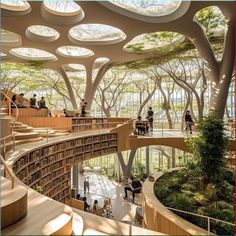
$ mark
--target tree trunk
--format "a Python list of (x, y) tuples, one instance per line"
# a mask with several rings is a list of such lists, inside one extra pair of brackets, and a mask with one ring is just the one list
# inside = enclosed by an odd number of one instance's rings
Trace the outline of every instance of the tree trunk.
[(134, 158), (135, 158), (135, 156), (137, 149), (132, 149), (129, 155), (129, 159), (127, 165), (125, 165), (124, 161), (123, 154), (120, 152), (117, 153), (118, 159), (120, 163), (124, 178), (125, 180), (125, 178), (129, 178), (131, 174), (131, 170)]
[(169, 109), (165, 109), (165, 113), (168, 121), (169, 129), (173, 129), (173, 124)]
[(111, 64), (106, 64), (102, 65), (98, 72), (93, 82), (92, 80), (92, 76), (93, 66), (91, 65), (87, 67), (86, 68), (86, 87), (84, 97), (85, 101), (88, 103), (87, 106), (88, 110), (90, 110), (92, 105), (93, 100), (95, 95), (95, 93), (98, 87), (100, 82), (105, 74), (108, 70), (109, 69), (113, 66), (112, 62)]

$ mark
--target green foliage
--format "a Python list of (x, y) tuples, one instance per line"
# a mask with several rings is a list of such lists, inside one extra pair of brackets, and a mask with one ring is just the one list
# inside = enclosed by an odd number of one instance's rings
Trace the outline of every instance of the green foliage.
[(196, 15), (197, 18), (199, 23), (203, 26), (205, 30), (207, 35), (210, 39), (213, 38), (214, 38), (214, 31), (215, 29), (220, 27), (225, 26), (225, 20), (224, 16), (221, 11), (218, 7), (210, 7), (212, 6), (201, 9)]
[(162, 103), (162, 108), (163, 110), (167, 110), (171, 109), (171, 106), (167, 103)]
[[(154, 185), (154, 192), (157, 197), (165, 206), (194, 213), (211, 217), (233, 223), (234, 219), (233, 194), (234, 184), (232, 181), (232, 171), (222, 167), (221, 177), (225, 176), (231, 182), (231, 184), (224, 180), (222, 180), (215, 184), (210, 183), (205, 185), (202, 183), (201, 172), (197, 163), (191, 162), (186, 169), (182, 169), (178, 171), (168, 172), (156, 181)], [(216, 234), (225, 235), (232, 235), (234, 229), (229, 225), (221, 223), (211, 220), (211, 231)], [(182, 213), (179, 213), (173, 212), (186, 220), (203, 228), (207, 229), (207, 221), (206, 219)]]
[(191, 139), (188, 143), (192, 152), (197, 159), (203, 175), (207, 183), (215, 183), (219, 180), (221, 170), (224, 165), (224, 159), (223, 161), (224, 155), (226, 150), (227, 140), (226, 136), (224, 132), (224, 126), (223, 121), (216, 118), (214, 113), (210, 113), (207, 117), (199, 122), (199, 135), (196, 137)]

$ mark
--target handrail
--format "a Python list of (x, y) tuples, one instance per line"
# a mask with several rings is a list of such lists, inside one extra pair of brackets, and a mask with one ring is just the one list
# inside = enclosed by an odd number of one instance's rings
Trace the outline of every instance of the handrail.
[(4, 159), (6, 159), (6, 141), (8, 138), (12, 138), (13, 145), (12, 148), (13, 146), (12, 150), (15, 151), (15, 146), (16, 146), (15, 142), (15, 138), (16, 134), (14, 133), (11, 134), (0, 139), (0, 144), (3, 140), (3, 151)]
[(228, 222), (218, 219), (212, 217), (199, 214), (193, 213), (194, 212), (189, 212), (173, 208), (169, 207), (165, 207), (168, 209), (172, 211), (180, 212), (183, 213), (195, 216), (201, 217), (207, 219), (208, 223), (208, 236), (210, 233), (210, 220), (212, 220), (226, 224), (233, 226), (235, 226), (235, 224)]
[(9, 107), (8, 111), (8, 115), (11, 116), (11, 104), (13, 104), (15, 106), (16, 110), (16, 116), (14, 120), (13, 125), (11, 127), (11, 133), (13, 133), (13, 130), (15, 126), (16, 121), (18, 120), (19, 112), (17, 105), (13, 102), (9, 96), (1, 90), (0, 90), (3, 95), (5, 96), (4, 98), (6, 97), (8, 101), (8, 109)]
[(6, 177), (6, 172), (8, 172), (9, 176), (10, 174), (12, 184), (11, 187), (13, 190), (14, 186), (15, 178), (13, 173), (12, 172), (12, 171), (8, 166), (5, 161), (2, 155), (0, 155), (1, 161), (2, 165), (3, 163), (4, 169), (4, 177)]

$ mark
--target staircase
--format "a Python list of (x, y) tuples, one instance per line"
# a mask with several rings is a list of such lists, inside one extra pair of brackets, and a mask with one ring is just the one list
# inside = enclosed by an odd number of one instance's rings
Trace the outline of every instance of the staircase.
[[(1, 125), (2, 127), (2, 137), (5, 137), (11, 134), (10, 130), (5, 126), (9, 126), (12, 130), (13, 127), (13, 133), (15, 136), (15, 141), (13, 141), (13, 138), (7, 138), (5, 142), (6, 150), (7, 151), (11, 150), (14, 144), (17, 146), (18, 145), (29, 143), (37, 142), (41, 141), (45, 138), (51, 138), (55, 137), (66, 136), (70, 134), (67, 130), (58, 130), (48, 127), (38, 128), (34, 128), (23, 123), (18, 121), (14, 122), (15, 117), (9, 116), (5, 113), (1, 112), (1, 122), (5, 123)], [(3, 142), (1, 142), (1, 147), (3, 147)], [(5, 127), (5, 132), (4, 129), (4, 125)]]
[(12, 189), (11, 185), (12, 185), (11, 181), (3, 177), (1, 177), (1, 229), (2, 229), (15, 223), (25, 217), (27, 213), (27, 188), (20, 185), (15, 185), (13, 189)]

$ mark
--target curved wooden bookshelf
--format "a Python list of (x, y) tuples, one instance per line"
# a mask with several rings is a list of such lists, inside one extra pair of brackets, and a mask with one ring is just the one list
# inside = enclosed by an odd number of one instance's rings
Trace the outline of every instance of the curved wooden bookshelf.
[(83, 136), (78, 136), (67, 138), (64, 140), (42, 145), (24, 153), (14, 159), (11, 165), (16, 176), (16, 177), (26, 185), (35, 190), (40, 190), (41, 193), (57, 201), (65, 203), (70, 199), (71, 187), (71, 166), (75, 164), (95, 157), (114, 153), (118, 151), (118, 140), (117, 133), (104, 132), (103, 134), (92, 134)]

